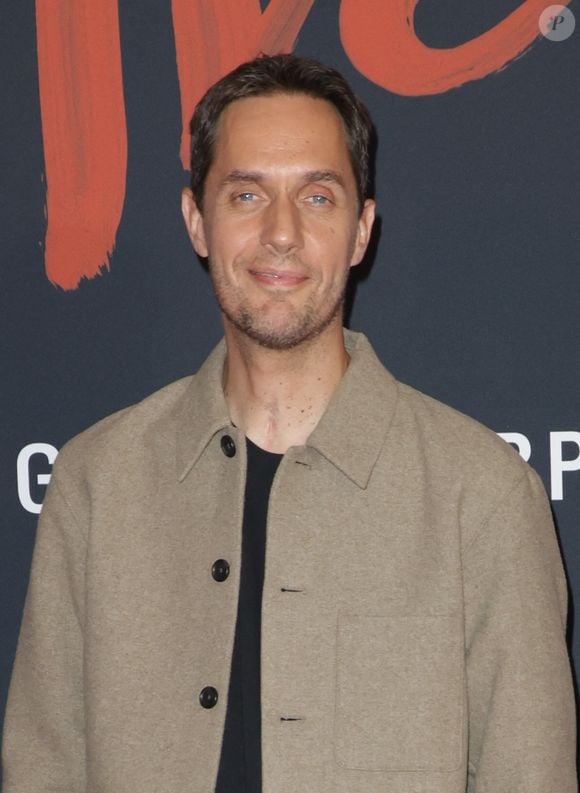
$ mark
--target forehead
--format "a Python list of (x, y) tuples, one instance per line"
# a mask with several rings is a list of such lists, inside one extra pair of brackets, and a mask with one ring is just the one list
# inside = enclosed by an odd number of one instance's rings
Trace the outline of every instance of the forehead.
[(301, 94), (275, 94), (236, 100), (226, 107), (219, 120), (213, 161), (216, 168), (267, 167), (269, 163), (276, 166), (293, 165), (314, 168), (330, 168), (351, 171), (345, 128), (341, 116), (332, 104), (324, 100)]

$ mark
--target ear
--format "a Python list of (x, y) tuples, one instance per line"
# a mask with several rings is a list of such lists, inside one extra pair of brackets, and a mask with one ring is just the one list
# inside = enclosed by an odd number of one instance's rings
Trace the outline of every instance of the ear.
[(204, 224), (202, 215), (193, 196), (192, 192), (190, 188), (184, 188), (182, 192), (182, 199), (181, 206), (186, 228), (194, 248), (197, 254), (202, 257), (208, 257), (208, 252)]
[(357, 225), (356, 237), (352, 256), (350, 266), (355, 266), (359, 264), (363, 258), (369, 243), (375, 216), (375, 201), (371, 199), (367, 199), (364, 203)]

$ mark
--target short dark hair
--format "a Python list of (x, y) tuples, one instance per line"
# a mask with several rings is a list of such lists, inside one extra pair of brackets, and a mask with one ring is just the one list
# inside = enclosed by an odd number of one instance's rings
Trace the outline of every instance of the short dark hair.
[(369, 161), (369, 151), (373, 134), (373, 125), (368, 110), (356, 96), (345, 79), (338, 71), (315, 60), (288, 54), (280, 54), (272, 56), (263, 55), (241, 65), (222, 78), (209, 89), (197, 105), (190, 123), (191, 141), (191, 189), (198, 207), (202, 210), (205, 181), (212, 163), (218, 124), (222, 113), (229, 104), (242, 98), (280, 94), (303, 94), (325, 100), (335, 107), (344, 123), (350, 160), (356, 181), (359, 209), (370, 194)]

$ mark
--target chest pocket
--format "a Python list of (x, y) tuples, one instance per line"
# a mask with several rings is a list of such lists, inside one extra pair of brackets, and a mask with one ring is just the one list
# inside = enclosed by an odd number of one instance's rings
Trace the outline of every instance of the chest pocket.
[(462, 761), (465, 728), (463, 639), (460, 620), (454, 616), (393, 617), (348, 615), (341, 614), (338, 621), (335, 732), (335, 753), (337, 764), (350, 769), (393, 771), (426, 771), (449, 772), (457, 769)]

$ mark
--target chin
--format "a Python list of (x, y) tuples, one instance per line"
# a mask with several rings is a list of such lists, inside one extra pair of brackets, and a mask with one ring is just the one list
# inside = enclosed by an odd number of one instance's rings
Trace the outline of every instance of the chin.
[(309, 315), (302, 317), (300, 321), (289, 322), (267, 323), (257, 321), (255, 317), (245, 312), (234, 318), (228, 317), (233, 325), (242, 333), (266, 349), (277, 350), (289, 350), (311, 341), (316, 338), (335, 320), (338, 315), (342, 316), (342, 302), (331, 314), (324, 318), (316, 317)]

